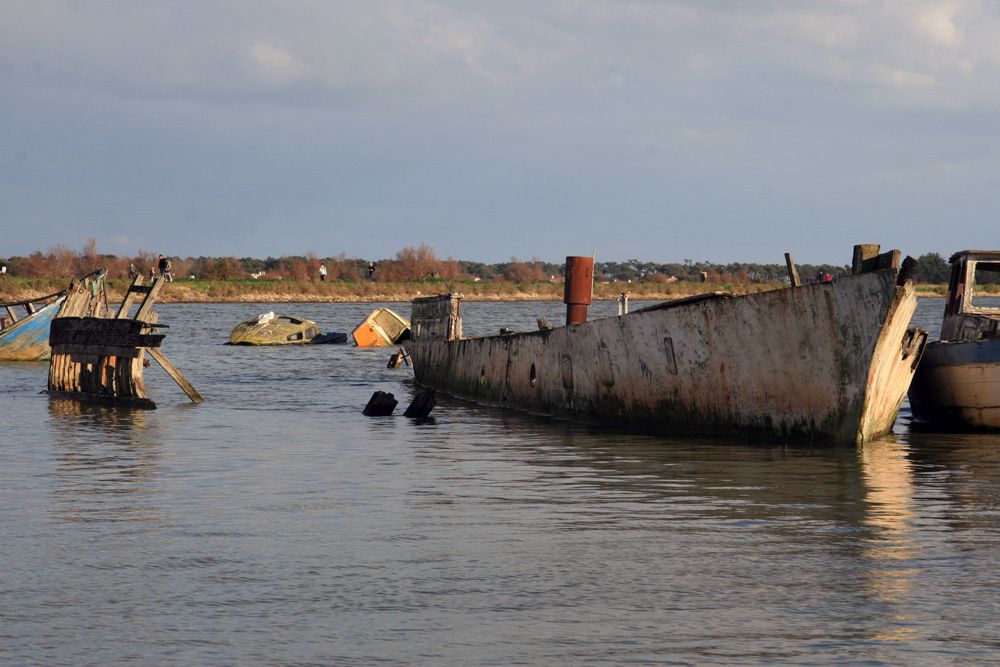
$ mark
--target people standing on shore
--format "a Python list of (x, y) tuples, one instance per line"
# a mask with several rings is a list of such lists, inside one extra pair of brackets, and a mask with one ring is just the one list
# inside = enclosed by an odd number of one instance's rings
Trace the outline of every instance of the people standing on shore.
[(161, 254), (158, 257), (158, 267), (160, 275), (163, 278), (168, 282), (172, 282), (172, 278), (170, 271), (171, 266), (170, 261)]
[(318, 270), (319, 276), (321, 282), (325, 281), (328, 273), (327, 268), (325, 264), (321, 264)]
[(369, 282), (373, 282), (375, 274), (376, 267), (375, 263), (370, 261), (368, 264), (367, 275)]
[(128, 268), (127, 273), (129, 279), (134, 280), (139, 274), (139, 270), (134, 263), (130, 263)]

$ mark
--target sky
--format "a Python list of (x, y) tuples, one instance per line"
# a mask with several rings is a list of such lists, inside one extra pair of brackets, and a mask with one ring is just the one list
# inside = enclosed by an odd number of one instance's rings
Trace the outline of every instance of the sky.
[(129, 256), (140, 250), (183, 256), (339, 255), (378, 259), (426, 242), (439, 256), (490, 262), (596, 253), (598, 260), (782, 262), (786, 250), (802, 263), (849, 264), (853, 243), (874, 242), (911, 254), (1000, 247), (1000, 3), (996, 0), (677, 0), (463, 0), (459, 1), (211, 0), (138, 3), (133, 0), (0, 0), (0, 258), (62, 245), (79, 249), (92, 237), (102, 252)]

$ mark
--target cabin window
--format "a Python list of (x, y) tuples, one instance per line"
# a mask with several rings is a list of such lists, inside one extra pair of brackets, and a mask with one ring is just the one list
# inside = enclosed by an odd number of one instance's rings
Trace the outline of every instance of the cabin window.
[(1000, 290), (1000, 262), (981, 262), (974, 263), (974, 292), (972, 296), (972, 307), (979, 308), (995, 309), (1000, 308), (1000, 303), (986, 301), (990, 294), (997, 294)]
[(304, 337), (303, 336), (302, 332), (298, 332), (294, 333), (287, 336), (287, 340), (291, 341), (300, 340)]
[(537, 380), (536, 367), (534, 363), (530, 366), (529, 378), (529, 382), (532, 387), (536, 386)]

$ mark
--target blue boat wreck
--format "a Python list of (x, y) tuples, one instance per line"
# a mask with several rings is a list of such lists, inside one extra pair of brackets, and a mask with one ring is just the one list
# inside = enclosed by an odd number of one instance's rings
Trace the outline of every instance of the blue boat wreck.
[(0, 310), (4, 313), (0, 320), (0, 361), (36, 361), (48, 359), (50, 355), (49, 336), (50, 324), (65, 301), (67, 289), (63, 291), (37, 298), (0, 304)]

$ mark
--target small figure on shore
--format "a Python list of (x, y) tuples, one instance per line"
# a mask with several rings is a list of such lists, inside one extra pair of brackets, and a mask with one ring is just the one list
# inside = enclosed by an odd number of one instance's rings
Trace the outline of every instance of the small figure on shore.
[(130, 263), (130, 264), (127, 270), (127, 274), (129, 279), (134, 280), (139, 276), (139, 270), (134, 263)]
[(822, 282), (827, 283), (832, 282), (832, 279), (831, 274), (827, 273), (825, 274), (824, 274)]
[(0, 263), (0, 274), (6, 274), (7, 272), (7, 268), (6, 264), (4, 264)]
[(376, 267), (375, 263), (370, 261), (367, 268), (367, 275), (369, 282), (373, 282), (375, 274)]
[(168, 283), (172, 281), (172, 277), (170, 273), (171, 265), (170, 261), (161, 254), (158, 257), (158, 267), (161, 277), (165, 279)]
[(327, 268), (325, 264), (321, 264), (318, 270), (319, 276), (321, 282), (325, 281), (328, 273)]
[(149, 277), (151, 280), (156, 278), (156, 268), (152, 266), (150, 266), (149, 271)]

